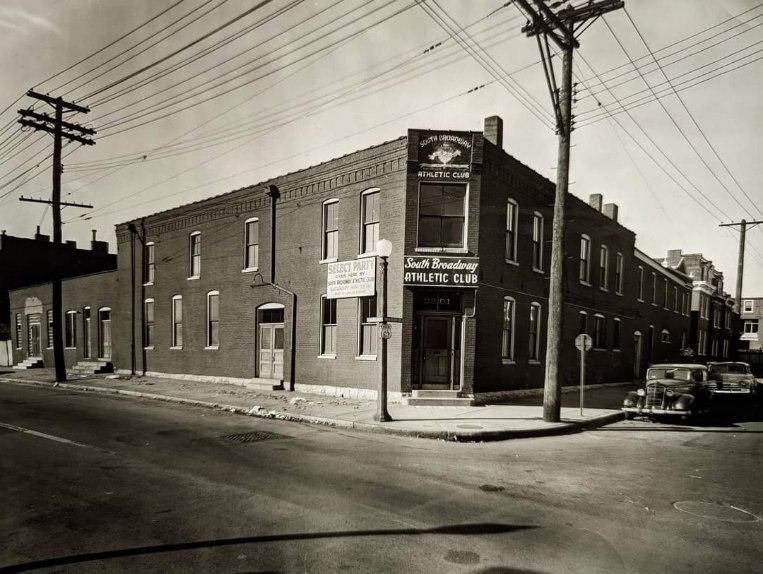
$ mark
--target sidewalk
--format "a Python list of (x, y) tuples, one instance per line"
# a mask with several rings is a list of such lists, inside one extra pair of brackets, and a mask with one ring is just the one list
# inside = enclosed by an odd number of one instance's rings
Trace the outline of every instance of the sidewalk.
[(582, 418), (577, 408), (562, 407), (560, 423), (543, 422), (541, 406), (505, 404), (465, 407), (428, 407), (390, 404), (388, 410), (394, 421), (386, 423), (374, 422), (375, 402), (286, 391), (255, 391), (236, 385), (135, 376), (81, 376), (71, 375), (67, 383), (56, 384), (52, 369), (36, 369), (25, 371), (0, 371), (0, 384), (21, 383), (85, 391), (127, 395), (221, 409), (252, 416), (366, 431), (451, 441), (470, 442), (489, 441), (566, 434), (615, 422), (623, 418), (620, 410), (586, 409)]

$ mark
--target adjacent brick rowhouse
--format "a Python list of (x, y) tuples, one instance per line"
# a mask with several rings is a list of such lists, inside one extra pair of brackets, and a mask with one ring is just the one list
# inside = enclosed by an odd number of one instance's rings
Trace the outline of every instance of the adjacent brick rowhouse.
[[(118, 271), (92, 286), (83, 278), (78, 291), (113, 289), (105, 299), (90, 303), (113, 308), (113, 361), (118, 369), (168, 374), (253, 380), (259, 377), (258, 309), (283, 306), (284, 344), (283, 380), (286, 387), (329, 393), (374, 397), (379, 374), (378, 359), (359, 355), (359, 301), (353, 297), (336, 301), (336, 356), (321, 355), (321, 296), (326, 293), (327, 265), (322, 259), (324, 202), (338, 200), (338, 261), (354, 260), (362, 255), (362, 193), (379, 189), (379, 236), (392, 242), (388, 281), (388, 315), (403, 319), (393, 324), (389, 348), (388, 380), (393, 399), (431, 382), (432, 365), (425, 369), (424, 317), (445, 317), (448, 332), (441, 332), (450, 367), (438, 375), (440, 386), (461, 389), (464, 394), (496, 399), (504, 391), (542, 387), (553, 213), (554, 184), (507, 154), (502, 148), (503, 125), (496, 116), (486, 119), (485, 132), (441, 132), (409, 130), (407, 136), (245, 188), (117, 225)], [(635, 249), (635, 234), (618, 223), (618, 207), (595, 194), (588, 203), (569, 194), (567, 203), (565, 303), (562, 364), (564, 384), (578, 384), (578, 357), (573, 342), (586, 316), (586, 331), (592, 335), (595, 321), (603, 327), (597, 348), (588, 354), (588, 382), (622, 381), (641, 376), (648, 362), (678, 359), (682, 339), (690, 328), (689, 311), (673, 307), (673, 288), (681, 301), (692, 293), (691, 277), (678, 270), (660, 265)], [(462, 227), (465, 240), (461, 247), (422, 248), (420, 187), (447, 177), (461, 178), (444, 182), (466, 190)], [(479, 258), (478, 287), (414, 287), (403, 284), (404, 255)], [(644, 276), (669, 283), (669, 302), (639, 301), (640, 267)], [(258, 269), (245, 269), (245, 221), (258, 219)], [(512, 358), (502, 357), (503, 307), (508, 296), (515, 306)], [(219, 293), (219, 346), (208, 345), (207, 300), (211, 292)], [(507, 201), (517, 205), (516, 257), (507, 261)], [(275, 286), (269, 284), (271, 271), (271, 199), (265, 194), (274, 187), (281, 193), (276, 205)], [(531, 304), (539, 307), (539, 357), (530, 361), (528, 334)], [(182, 297), (182, 345), (173, 345), (172, 297)], [(590, 282), (579, 281), (581, 235), (590, 239)], [(542, 217), (542, 259), (539, 270), (533, 266), (533, 220)], [(190, 235), (199, 233), (201, 238), (200, 273), (190, 278)], [(152, 345), (143, 345), (144, 301), (153, 300), (154, 317)], [(145, 244), (153, 245), (154, 281), (145, 281)], [(425, 155), (421, 150), (433, 140), (460, 143)], [(437, 162), (463, 162), (460, 172), (443, 175)], [(600, 254), (606, 245), (608, 260), (606, 285), (600, 282)], [(16, 303), (40, 290), (14, 293)], [(290, 344), (294, 323), (296, 347), (292, 355)], [(296, 294), (296, 318), (292, 296)]]

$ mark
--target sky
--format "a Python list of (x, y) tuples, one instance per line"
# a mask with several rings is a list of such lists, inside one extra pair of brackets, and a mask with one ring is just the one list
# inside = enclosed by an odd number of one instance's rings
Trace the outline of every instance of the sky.
[[(40, 204), (18, 202), (18, 196), (49, 198), (51, 137), (17, 130), (16, 111), (36, 103), (24, 94), (31, 88), (90, 107), (89, 114), (68, 114), (67, 120), (96, 128), (95, 145), (64, 148), (64, 200), (94, 204), (94, 209), (65, 208), (63, 237), (87, 246), (93, 229), (115, 249), (114, 224), (249, 185), (404, 135), (409, 128), (480, 131), (486, 116), (503, 117), (505, 151), (554, 181), (557, 149), (552, 108), (535, 40), (520, 32), (526, 18), (504, 0), (318, 0), (275, 0), (260, 2), (233, 0), (5, 0), (0, 5), (0, 148), (0, 227), (12, 235), (31, 236), (40, 224), (44, 233), (51, 233), (51, 210)], [(594, 192), (619, 205), (619, 221), (637, 234), (637, 246), (653, 257), (664, 257), (669, 248), (702, 254), (724, 272), (727, 292), (735, 293), (739, 229), (717, 227), (722, 222), (763, 219), (762, 107), (763, 65), (759, 59), (763, 34), (763, 6), (755, 0), (626, 0), (626, 8), (595, 21), (582, 33), (575, 57), (575, 128), (571, 155), (570, 192), (584, 199)], [(763, 225), (748, 230), (743, 297), (763, 296)]]

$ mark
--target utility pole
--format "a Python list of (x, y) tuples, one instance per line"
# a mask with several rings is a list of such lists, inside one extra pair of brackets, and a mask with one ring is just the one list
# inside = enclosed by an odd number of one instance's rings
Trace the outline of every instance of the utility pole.
[[(63, 120), (64, 110), (85, 113), (89, 112), (88, 108), (64, 101), (61, 97), (55, 98), (29, 90), (28, 96), (53, 106), (55, 111), (54, 117), (29, 110), (17, 110), (22, 117), (17, 121), (23, 126), (50, 133), (54, 136), (52, 193), (50, 200), (20, 198), (21, 201), (44, 203), (52, 205), (53, 225), (53, 245), (62, 245), (61, 206), (88, 208), (93, 206), (61, 201), (61, 181), (62, 165), (61, 160), (62, 136), (71, 141), (77, 141), (84, 145), (95, 145), (92, 139), (82, 136), (95, 135), (96, 131)], [(55, 268), (52, 283), (53, 326), (55, 375), (58, 382), (66, 382), (66, 376), (62, 322), (63, 317), (62, 284), (60, 268)]]
[[(565, 250), (564, 246), (565, 226), (565, 202), (568, 189), (571, 133), (573, 129), (572, 102), (572, 63), (574, 49), (580, 47), (576, 37), (603, 14), (625, 7), (623, 0), (592, 0), (586, 4), (574, 7), (563, 1), (549, 2), (542, 0), (515, 0), (517, 4), (530, 20), (522, 29), (528, 37), (535, 36), (541, 56), (545, 75), (554, 110), (558, 140), (558, 160), (552, 232), (552, 248), (550, 268), (549, 302), (544, 387), (543, 417), (546, 422), (558, 422), (560, 418), (561, 394), (559, 363), (560, 359), (563, 316)], [(556, 77), (549, 42), (549, 38), (563, 53), (561, 86), (557, 87)], [(557, 11), (551, 9), (567, 4)]]
[(738, 266), (737, 273), (736, 294), (734, 308), (735, 313), (741, 314), (741, 305), (744, 265), (746, 233), (747, 226), (754, 226), (759, 224), (763, 224), (763, 221), (747, 221), (743, 219), (739, 222), (735, 222), (724, 224), (719, 224), (719, 227), (729, 227), (740, 226), (740, 240), (738, 254)]

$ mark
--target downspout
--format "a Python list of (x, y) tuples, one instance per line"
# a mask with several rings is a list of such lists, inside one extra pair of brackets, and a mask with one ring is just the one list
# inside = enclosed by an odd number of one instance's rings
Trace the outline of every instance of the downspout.
[[(475, 288), (474, 295), (474, 306), (471, 314), (466, 314), (462, 315), (461, 331), (460, 360), (460, 386), (463, 390), (465, 368), (464, 364), (465, 354), (465, 345), (466, 323), (466, 319), (471, 319), (475, 318), (477, 309), (477, 298), (478, 292)], [(472, 391), (472, 395), (474, 395), (474, 388)]]
[(145, 296), (145, 281), (146, 277), (143, 276), (146, 268), (146, 250), (145, 243), (146, 239), (145, 226), (145, 218), (141, 218), (141, 235), (139, 236), (141, 243), (141, 338), (142, 360), (142, 375), (146, 376), (146, 367), (147, 357), (145, 335), (146, 337)]
[[(136, 373), (135, 331), (135, 256), (134, 252), (135, 242), (135, 231), (134, 227), (131, 223), (128, 227), (130, 234), (130, 245), (131, 267), (131, 345), (131, 374), (133, 377)], [(102, 328), (99, 321), (99, 337), (104, 336), (100, 332), (101, 328)]]

